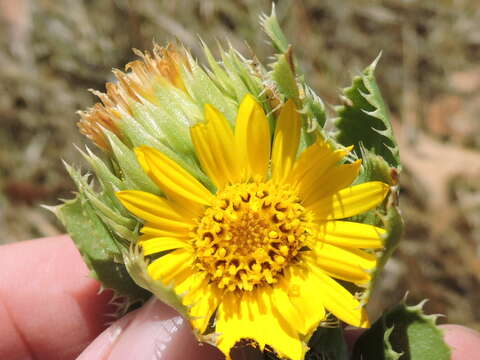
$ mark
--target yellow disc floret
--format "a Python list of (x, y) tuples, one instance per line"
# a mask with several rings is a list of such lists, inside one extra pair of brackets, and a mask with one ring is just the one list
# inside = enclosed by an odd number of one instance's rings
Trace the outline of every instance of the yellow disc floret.
[(265, 183), (243, 183), (228, 186), (217, 194), (213, 206), (208, 208), (200, 219), (193, 238), (193, 245), (196, 250), (196, 259), (195, 264), (201, 271), (206, 271), (211, 281), (217, 284), (219, 288), (231, 291), (240, 290), (252, 291), (255, 287), (277, 282), (286, 266), (298, 262), (301, 251), (306, 249), (306, 244), (313, 215), (302, 206), (296, 192), (287, 186), (281, 186), (272, 182)]

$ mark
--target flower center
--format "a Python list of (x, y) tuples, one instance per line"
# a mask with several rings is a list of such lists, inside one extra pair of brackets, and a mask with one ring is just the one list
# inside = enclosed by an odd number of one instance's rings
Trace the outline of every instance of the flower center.
[(313, 216), (301, 204), (295, 192), (287, 187), (268, 182), (264, 183), (247, 183), (231, 185), (217, 193), (215, 203), (205, 211), (196, 228), (193, 243), (196, 253), (195, 266), (207, 273), (211, 281), (217, 284), (219, 288), (231, 291), (240, 290), (252, 291), (255, 287), (274, 283), (278, 281), (286, 267), (299, 260), (300, 252), (305, 246)]

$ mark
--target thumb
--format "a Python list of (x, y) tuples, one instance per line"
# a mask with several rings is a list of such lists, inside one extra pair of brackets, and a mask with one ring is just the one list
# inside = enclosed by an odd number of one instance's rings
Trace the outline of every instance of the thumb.
[(188, 322), (172, 309), (159, 301), (152, 299), (140, 309), (128, 314), (109, 327), (84, 350), (77, 360), (112, 360), (151, 359), (174, 360), (180, 359), (203, 360), (220, 360), (224, 358), (222, 354), (211, 345), (200, 343), (195, 339)]

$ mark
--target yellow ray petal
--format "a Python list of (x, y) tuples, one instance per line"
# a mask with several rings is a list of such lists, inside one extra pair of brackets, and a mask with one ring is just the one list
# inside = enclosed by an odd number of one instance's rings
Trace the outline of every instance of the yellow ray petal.
[(190, 129), (191, 136), (195, 151), (203, 169), (219, 190), (228, 184), (228, 179), (226, 175), (225, 162), (218, 160), (221, 155), (219, 153), (221, 150), (214, 141), (213, 143), (209, 140), (208, 129), (204, 123), (199, 123)]
[(141, 228), (141, 233), (151, 238), (156, 237), (165, 237), (182, 238), (184, 239), (188, 237), (188, 235), (192, 229), (191, 227), (175, 228), (167, 228), (161, 224), (156, 224), (148, 222)]
[(343, 321), (350, 325), (358, 327), (369, 327), (368, 315), (357, 299), (343, 287), (328, 275), (321, 271), (314, 265), (311, 268), (313, 278), (315, 278), (315, 287), (317, 295), (320, 297), (326, 309)]
[(383, 247), (382, 235), (385, 234), (385, 230), (381, 228), (366, 224), (352, 222), (338, 221), (329, 221), (319, 226), (319, 235), (320, 240), (329, 243), (333, 245), (350, 248), (378, 249)]
[(213, 194), (189, 173), (174, 161), (159, 151), (150, 147), (143, 146), (135, 149), (138, 159), (144, 170), (168, 196), (184, 209), (188, 210), (194, 208), (202, 208), (197, 205), (209, 205), (213, 199)]
[(325, 320), (326, 312), (323, 304), (319, 295), (318, 290), (316, 286), (317, 280), (311, 272), (305, 271), (298, 267), (290, 267), (286, 272), (286, 279), (289, 284), (289, 297), (294, 306), (305, 314), (303, 328), (298, 330), (303, 334), (309, 336), (315, 331), (321, 321)]
[(301, 119), (294, 103), (292, 100), (288, 100), (281, 110), (276, 126), (272, 154), (272, 178), (276, 181), (281, 182), (289, 175), (295, 161), (300, 139), (301, 123)]
[(318, 219), (340, 219), (350, 217), (367, 211), (375, 207), (380, 204), (388, 193), (390, 187), (386, 184), (378, 181), (373, 181), (346, 188), (328, 197), (326, 197), (306, 207), (312, 210), (316, 213)]
[(176, 283), (181, 283), (187, 277), (195, 273), (195, 269), (192, 267), (193, 261), (193, 254), (189, 248), (184, 248), (182, 249), (178, 249), (155, 260), (148, 266), (148, 274), (155, 280), (160, 280), (166, 284), (173, 282)]
[(140, 241), (141, 247), (142, 245), (144, 255), (150, 255), (164, 251), (175, 249), (182, 248), (189, 246), (189, 244), (185, 241), (175, 238), (159, 237), (151, 238), (147, 240)]
[(211, 317), (216, 310), (221, 299), (220, 294), (214, 289), (215, 285), (209, 284), (209, 280), (204, 276), (201, 282), (192, 283), (187, 294), (184, 298), (184, 305), (190, 306), (189, 313), (191, 317), (191, 324), (199, 333), (203, 333), (207, 328)]
[(192, 139), (197, 155), (204, 170), (214, 182), (217, 188), (222, 188), (229, 183), (234, 183), (240, 180), (241, 176), (241, 171), (238, 158), (235, 147), (235, 140), (233, 132), (226, 118), (216, 109), (212, 106), (207, 104), (205, 107), (205, 123), (198, 124), (191, 128), (191, 133)]
[(300, 197), (304, 199), (303, 204), (307, 206), (325, 197), (333, 194), (351, 185), (358, 175), (361, 165), (361, 160), (358, 160), (353, 163), (340, 165), (334, 165), (324, 172), (321, 177), (319, 177), (318, 182), (308, 189), (304, 187), (300, 186), (299, 193)]
[(309, 259), (324, 271), (336, 278), (358, 284), (365, 284), (369, 282), (371, 277), (368, 271), (372, 269), (376, 266), (376, 256), (357, 249), (345, 249), (318, 241), (312, 248), (313, 252), (312, 257)]
[(241, 166), (245, 171), (244, 175), (247, 179), (254, 176), (258, 175), (264, 178), (266, 175), (270, 157), (270, 132), (268, 120), (261, 106), (256, 101), (252, 95), (247, 94), (244, 98), (239, 107), (236, 123), (235, 132), (235, 138), (238, 154)]
[(240, 300), (237, 295), (228, 293), (224, 297), (218, 309), (218, 313), (216, 327), (216, 331), (219, 335), (218, 342), (219, 349), (230, 359), (229, 354), (231, 348), (241, 339), (251, 339), (257, 341), (262, 349), (267, 344), (271, 346), (282, 357), (286, 357), (292, 360), (298, 360), (303, 359), (305, 352), (302, 342), (296, 333), (292, 332), (287, 324), (283, 324), (278, 317), (272, 314), (272, 306), (271, 299), (268, 294), (260, 289), (258, 289), (252, 293), (244, 293)]
[(169, 201), (156, 195), (141, 191), (131, 190), (126, 191), (120, 191), (116, 193), (117, 197), (125, 207), (132, 213), (138, 217), (149, 222), (161, 228), (170, 230), (187, 231), (191, 228), (194, 223), (192, 219), (181, 215), (172, 205)]
[(324, 176), (325, 171), (338, 163), (353, 149), (353, 146), (343, 149), (334, 150), (331, 145), (319, 136), (316, 142), (303, 151), (295, 165), (290, 178), (293, 184), (298, 184), (300, 191), (308, 195), (308, 190), (312, 188), (317, 188), (322, 176)]
[(289, 291), (291, 285), (288, 277), (285, 277), (278, 282), (270, 289), (266, 289), (269, 294), (273, 308), (275, 312), (276, 316), (283, 318), (285, 324), (290, 324), (289, 326), (293, 327), (293, 331), (295, 331), (304, 334), (308, 331), (306, 316), (310, 316), (307, 309), (300, 307), (296, 303), (292, 302), (292, 295)]

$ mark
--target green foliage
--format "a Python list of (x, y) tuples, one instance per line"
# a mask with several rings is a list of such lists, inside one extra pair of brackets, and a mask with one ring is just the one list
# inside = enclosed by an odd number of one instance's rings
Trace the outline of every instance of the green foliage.
[(275, 7), (272, 5), (272, 10), (270, 16), (264, 15), (261, 18), (261, 24), (266, 34), (268, 35), (276, 49), (281, 53), (285, 53), (288, 49), (289, 43), (284, 34), (279, 24), (275, 11)]
[(323, 128), (325, 124), (326, 120), (326, 116), (325, 107), (323, 102), (319, 96), (309, 87), (305, 85), (304, 88), (305, 97), (304, 100), (304, 107), (301, 112), (306, 114), (308, 119), (310, 119), (312, 123), (311, 122), (308, 127), (315, 128), (315, 123), (321, 128)]
[(100, 281), (103, 287), (112, 289), (117, 296), (127, 297), (126, 307), (133, 303), (146, 300), (151, 295), (133, 282), (128, 273), (122, 259), (121, 247), (107, 227), (97, 215), (93, 207), (84, 196), (79, 195), (74, 200), (68, 201), (56, 208), (55, 212), (64, 225), (71, 236), (90, 270), (93, 277)]
[(186, 318), (188, 318), (187, 309), (182, 303), (180, 298), (174, 291), (173, 284), (166, 286), (161, 281), (152, 279), (148, 273), (147, 268), (148, 264), (143, 254), (143, 251), (136, 245), (132, 245), (129, 250), (122, 250), (125, 265), (129, 275), (137, 285), (148, 291), (149, 294), (153, 294), (159, 300), (169, 305), (175, 309)]
[(294, 100), (297, 106), (300, 105), (299, 92), (297, 81), (295, 75), (295, 68), (293, 63), (292, 52), (291, 47), (286, 52), (278, 57), (277, 61), (272, 64), (272, 71), (271, 75), (277, 86), (278, 90), (285, 98)]
[(312, 336), (308, 344), (310, 348), (305, 357), (305, 360), (348, 360), (349, 357), (347, 345), (345, 341), (343, 328), (339, 327), (319, 327)]
[(190, 59), (190, 71), (184, 70), (182, 73), (186, 88), (191, 97), (195, 100), (197, 104), (202, 111), (205, 104), (213, 105), (216, 108), (233, 124), (236, 118), (237, 108), (237, 103), (223, 94), (221, 90), (216, 84), (198, 64), (192, 59)]
[(136, 189), (146, 191), (155, 194), (161, 194), (160, 190), (154, 182), (148, 177), (139, 164), (133, 151), (123, 143), (113, 134), (109, 133), (105, 130), (108, 136), (113, 153), (121, 174), (121, 178), (124, 179), (125, 185), (130, 189)]
[(357, 179), (356, 178), (355, 184), (358, 184), (370, 181), (381, 181), (392, 186), (397, 185), (398, 181), (398, 170), (391, 168), (384, 158), (367, 149), (362, 146), (361, 148), (362, 166), (361, 172)]
[(374, 71), (378, 61), (379, 56), (375, 61), (363, 71), (361, 75), (354, 77), (353, 82), (351, 86), (343, 90), (344, 100), (344, 105), (337, 107), (339, 117), (336, 121), (336, 126), (338, 130), (336, 137), (337, 141), (345, 146), (354, 145), (357, 149), (362, 146), (376, 154), (382, 156), (391, 167), (400, 168), (399, 151), (393, 133), (392, 127), (388, 110), (375, 80)]
[(355, 345), (353, 353), (353, 360), (369, 359), (388, 360), (449, 360), (452, 352), (444, 341), (442, 331), (435, 325), (437, 316), (433, 315), (426, 316), (423, 312), (423, 302), (415, 306), (408, 306), (403, 302), (386, 313), (378, 320), (359, 338)]
[(398, 206), (395, 193), (391, 193), (387, 207), (387, 214), (381, 218), (387, 233), (383, 236), (384, 246), (382, 252), (378, 255), (377, 266), (372, 275), (372, 279), (368, 288), (364, 295), (367, 299), (375, 287), (376, 283), (388, 260), (393, 254), (398, 245), (403, 234), (404, 222)]
[[(105, 185), (103, 193), (96, 193), (88, 182), (88, 176), (82, 176), (79, 171), (65, 164), (67, 170), (79, 190), (78, 197), (52, 209), (62, 222), (75, 243), (91, 272), (92, 276), (98, 280), (104, 288), (113, 290), (116, 298), (120, 297), (127, 300), (119, 303), (118, 313), (124, 313), (133, 303), (142, 302), (153, 294), (159, 299), (186, 315), (186, 310), (180, 299), (174, 292), (172, 286), (165, 286), (161, 282), (152, 280), (147, 273), (147, 264), (141, 251), (136, 244), (140, 223), (130, 215), (122, 215), (123, 205), (112, 202), (107, 194), (110, 188)], [(98, 170), (97, 175), (101, 183), (108, 179), (112, 186), (122, 188), (129, 185), (113, 175), (96, 156), (83, 153), (94, 169)]]
[(317, 134), (317, 130), (325, 125), (326, 119), (325, 108), (323, 102), (307, 84), (296, 59), (294, 56), (292, 47), (289, 43), (280, 26), (277, 19), (274, 6), (270, 16), (262, 15), (261, 22), (265, 32), (269, 37), (273, 45), (281, 53), (276, 55), (276, 61), (271, 64), (272, 70), (270, 74), (271, 78), (276, 86), (274, 90), (276, 91), (282, 100), (289, 99), (294, 100), (303, 118), (302, 134), (300, 144), (300, 152), (315, 141)]

